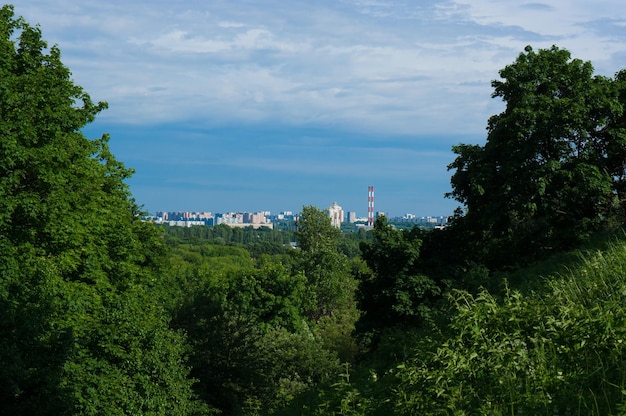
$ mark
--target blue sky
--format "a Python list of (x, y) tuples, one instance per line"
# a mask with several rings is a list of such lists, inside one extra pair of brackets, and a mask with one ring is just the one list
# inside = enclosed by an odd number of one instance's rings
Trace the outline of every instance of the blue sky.
[(626, 10), (619, 0), (560, 0), (527, 3), (507, 0), (316, 0), (132, 0), (26, 0), (15, 2), (15, 12), (32, 24), (39, 24), (47, 43), (58, 45), (76, 83), (84, 88), (94, 100), (109, 102), (109, 109), (84, 131), (91, 138), (110, 132), (112, 149), (117, 158), (137, 171), (129, 183), (135, 199), (149, 211), (299, 211), (304, 204), (325, 208), (336, 200), (344, 209), (366, 216), (368, 184), (375, 186), (376, 210), (395, 216), (411, 213), (422, 216), (450, 214), (458, 204), (443, 197), (450, 188), (447, 166), (454, 158), (450, 146), (460, 143), (484, 143), (488, 117), (503, 110), (503, 102), (491, 98), (491, 82), (503, 67), (511, 63), (527, 44), (539, 49), (555, 45), (569, 50), (573, 57), (592, 61), (597, 74), (610, 76), (626, 66)]

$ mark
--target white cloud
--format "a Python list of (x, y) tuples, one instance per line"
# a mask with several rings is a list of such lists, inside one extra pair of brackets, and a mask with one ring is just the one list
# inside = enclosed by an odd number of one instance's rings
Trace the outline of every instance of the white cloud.
[(235, 22), (228, 21), (218, 22), (218, 26), (224, 28), (241, 28), (247, 26), (243, 23)]
[(453, 10), (451, 14), (486, 27), (519, 28), (529, 34), (534, 34), (544, 37), (544, 41), (534, 42), (544, 47), (554, 44), (570, 49), (574, 54), (580, 54), (583, 60), (601, 60), (612, 54), (624, 50), (624, 42), (617, 41), (607, 34), (593, 29), (589, 26), (602, 22), (626, 22), (626, 11), (618, 0), (604, 0), (592, 2), (584, 0), (555, 0), (547, 2), (530, 2), (524, 3), (511, 0), (456, 0), (447, 3), (447, 10)]
[(490, 81), (503, 66), (513, 61), (526, 44), (544, 48), (554, 43), (571, 50), (574, 56), (589, 60), (610, 75), (623, 65), (614, 58), (626, 50), (623, 40), (595, 23), (611, 17), (614, 27), (624, 24), (624, 13), (617, 0), (590, 3), (582, 0), (521, 3), (501, 0), (413, 1), (354, 0), (309, 2), (268, 2), (258, 5), (236, 1), (222, 3), (187, 0), (175, 3), (165, 1), (107, 2), (65, 0), (53, 3), (33, 0), (15, 10), (32, 22), (40, 22), (45, 38), (60, 45), (65, 62), (70, 66), (76, 79), (95, 99), (110, 101), (110, 109), (103, 116), (123, 122), (150, 123), (196, 118), (203, 123), (270, 121), (295, 124), (325, 123), (353, 128), (394, 133), (471, 132), (482, 134), (488, 117), (499, 107), (490, 100)]
[[(180, 29), (175, 29), (169, 32), (161, 34), (152, 40), (137, 38), (128, 39), (130, 43), (140, 45), (146, 45), (154, 47), (157, 51), (161, 50), (173, 53), (198, 54), (217, 53), (235, 50), (244, 50), (248, 51), (261, 50), (274, 50), (288, 52), (294, 52), (300, 50), (301, 46), (290, 42), (277, 40), (270, 30), (262, 28), (251, 28), (228, 37), (224, 36), (218, 36), (214, 38), (199, 36)], [(245, 26), (224, 26), (218, 23), (218, 27), (237, 28), (241, 28)]]

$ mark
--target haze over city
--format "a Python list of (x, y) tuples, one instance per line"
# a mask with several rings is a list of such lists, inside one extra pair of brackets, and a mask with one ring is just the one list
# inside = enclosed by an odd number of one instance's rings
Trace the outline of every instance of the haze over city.
[(551, 1), (529, 3), (491, 0), (429, 1), (369, 1), (365, 0), (305, 1), (120, 1), (30, 0), (15, 4), (15, 13), (40, 26), (45, 40), (60, 47), (63, 62), (72, 70), (74, 80), (96, 101), (108, 101), (109, 107), (84, 131), (90, 138), (111, 133), (111, 147), (117, 158), (137, 171), (129, 183), (135, 199), (149, 211), (299, 211), (304, 204), (325, 208), (335, 200), (347, 210), (366, 216), (368, 184), (376, 187), (376, 210), (392, 215), (449, 215), (459, 203), (443, 197), (450, 188), (447, 165), (455, 159), (450, 147), (458, 142), (484, 144), (488, 117), (503, 110), (502, 102), (491, 98), (491, 81), (529, 45), (536, 49), (556, 45), (569, 50), (574, 58), (591, 61), (599, 75), (613, 76), (626, 62), (626, 14), (621, 1)]

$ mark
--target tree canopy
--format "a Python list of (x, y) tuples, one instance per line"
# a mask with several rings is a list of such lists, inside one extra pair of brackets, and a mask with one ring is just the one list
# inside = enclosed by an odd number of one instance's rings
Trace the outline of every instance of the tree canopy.
[(314, 305), (309, 314), (316, 319), (320, 317), (330, 315), (345, 307), (351, 303), (354, 290), (354, 281), (350, 275), (348, 259), (339, 249), (338, 240), (340, 230), (332, 226), (329, 216), (324, 212), (313, 206), (304, 206), (297, 225), (296, 240), (301, 250), (297, 259), (297, 266), (306, 276), (314, 298)]
[(511, 64), (500, 71), (501, 80), (492, 81), (493, 97), (502, 98), (506, 104), (505, 110), (489, 119), (487, 140), (484, 146), (462, 144), (452, 148), (458, 156), (448, 168), (455, 171), (451, 179), (452, 191), (447, 195), (464, 204), (466, 213), (456, 220), (475, 240), (504, 250), (493, 249), (486, 255), (491, 262), (513, 261), (520, 255), (533, 257), (541, 251), (570, 247), (615, 218), (622, 219), (626, 154), (626, 131), (624, 127), (624, 73), (618, 74), (615, 79), (594, 75), (591, 63), (571, 58), (569, 51), (555, 47), (534, 51), (530, 46)]
[(69, 69), (62, 64), (60, 50), (55, 46), (48, 48), (39, 29), (15, 17), (11, 5), (0, 8), (0, 313), (0, 360), (7, 365), (0, 370), (0, 414), (188, 414), (203, 409), (194, 401), (184, 357), (183, 336), (168, 328), (166, 316), (149, 294), (158, 276), (163, 246), (154, 228), (140, 220), (140, 211), (124, 182), (133, 172), (113, 157), (108, 147), (108, 136), (93, 140), (87, 139), (80, 130), (106, 107), (106, 103), (94, 103), (83, 89), (73, 83)]
[(417, 227), (410, 230), (397, 230), (387, 223), (386, 217), (381, 216), (376, 219), (373, 232), (374, 242), (361, 242), (362, 255), (371, 272), (358, 273), (359, 285), (357, 292), (358, 307), (362, 314), (356, 324), (357, 331), (363, 341), (375, 343), (381, 332), (398, 327), (418, 327), (430, 319), (432, 303), (442, 292), (432, 279), (420, 272), (418, 268), (420, 249), (422, 243), (420, 231)]

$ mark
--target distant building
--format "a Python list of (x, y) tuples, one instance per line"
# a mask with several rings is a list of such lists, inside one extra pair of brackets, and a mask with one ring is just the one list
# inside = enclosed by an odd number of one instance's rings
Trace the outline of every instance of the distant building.
[(206, 225), (205, 221), (185, 220), (172, 220), (166, 222), (168, 225), (174, 227), (174, 226), (181, 227), (203, 226)]
[(172, 221), (202, 221), (207, 220), (212, 218), (211, 212), (160, 212), (162, 211), (156, 213), (156, 219), (163, 222)]
[(264, 212), (250, 213), (230, 212), (228, 213), (216, 214), (216, 225), (223, 224), (232, 227), (238, 227), (242, 228), (249, 227), (257, 228), (264, 227), (273, 228), (273, 224), (266, 217)]
[(246, 212), (247, 213), (244, 213), (243, 221), (244, 223), (253, 224), (263, 224), (267, 222), (266, 220), (266, 216), (265, 212), (250, 213)]
[(244, 223), (243, 218), (244, 217), (243, 213), (236, 213), (230, 212), (226, 213), (216, 214), (216, 225), (223, 224), (229, 225), (242, 224)]
[(347, 222), (350, 223), (355, 223), (357, 220), (357, 216), (356, 212), (352, 211), (349, 211), (347, 215)]
[(344, 218), (344, 213), (342, 207), (340, 206), (335, 202), (333, 202), (333, 204), (326, 210), (331, 220), (331, 224), (336, 227), (340, 228)]
[(211, 225), (213, 218), (212, 214), (209, 212), (168, 212), (160, 211), (150, 220), (158, 224), (167, 224), (171, 226), (188, 227), (196, 225)]

